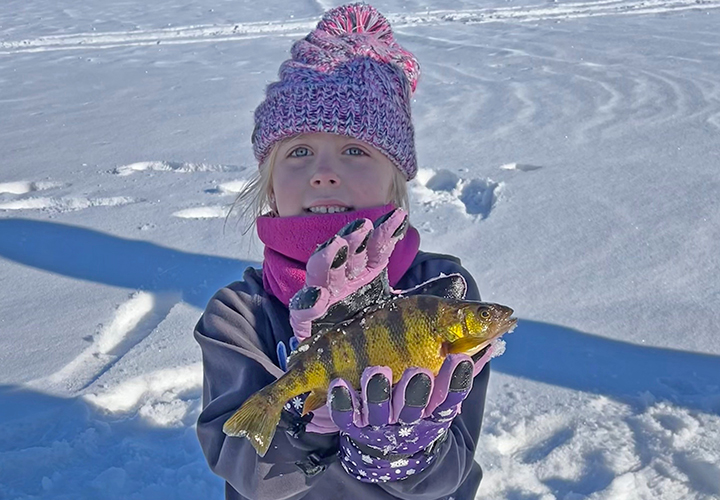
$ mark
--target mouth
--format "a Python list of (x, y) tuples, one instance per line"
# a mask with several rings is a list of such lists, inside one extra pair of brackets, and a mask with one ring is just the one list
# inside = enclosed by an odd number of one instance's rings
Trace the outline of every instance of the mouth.
[(351, 207), (336, 205), (318, 205), (310, 207), (304, 209), (305, 213), (318, 214), (329, 214), (338, 213), (349, 212), (354, 209)]

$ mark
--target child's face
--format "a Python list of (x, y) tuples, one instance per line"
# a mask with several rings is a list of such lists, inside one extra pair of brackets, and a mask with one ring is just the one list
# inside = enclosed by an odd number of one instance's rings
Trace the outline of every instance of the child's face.
[(312, 133), (298, 136), (282, 144), (278, 149), (272, 174), (272, 187), (277, 213), (282, 217), (351, 210), (383, 205), (389, 202), (395, 167), (385, 155), (366, 142), (350, 137), (327, 133)]

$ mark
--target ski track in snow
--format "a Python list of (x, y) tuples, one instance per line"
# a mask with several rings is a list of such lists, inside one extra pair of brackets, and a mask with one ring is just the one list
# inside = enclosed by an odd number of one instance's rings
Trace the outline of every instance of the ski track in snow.
[(161, 295), (140, 291), (135, 293), (125, 302), (119, 305), (110, 322), (102, 327), (98, 333), (90, 338), (92, 344), (60, 370), (49, 376), (28, 384), (28, 386), (68, 395), (76, 395), (89, 386), (135, 346), (148, 336), (167, 315), (170, 310), (180, 299), (172, 294)]
[[(270, 36), (285, 36), (296, 37), (304, 34), (315, 26), (317, 18), (288, 21), (277, 21), (246, 23), (236, 23), (225, 25), (203, 25), (147, 30), (125, 31), (102, 33), (83, 33), (42, 37), (15, 41), (0, 41), (0, 55), (10, 55), (16, 53), (67, 50), (94, 50), (133, 46), (150, 46), (162, 44), (215, 43)], [(397, 31), (409, 27), (455, 23), (475, 24), (497, 22), (519, 23), (564, 20), (602, 16), (644, 15), (677, 12), (694, 9), (711, 9), (720, 8), (720, 0), (598, 0), (594, 1), (561, 4), (457, 10), (429, 10), (412, 14), (391, 13), (386, 16)]]

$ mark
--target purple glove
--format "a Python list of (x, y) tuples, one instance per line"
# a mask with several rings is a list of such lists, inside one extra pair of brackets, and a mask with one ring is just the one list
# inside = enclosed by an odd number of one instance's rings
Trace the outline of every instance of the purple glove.
[(397, 481), (422, 471), (432, 463), (435, 449), (447, 438), (447, 431), (453, 419), (461, 411), (461, 404), (472, 388), (474, 362), (469, 356), (462, 354), (452, 354), (447, 357), (436, 378), (427, 369), (411, 368), (404, 372), (399, 382), (391, 389), (392, 371), (387, 367), (371, 367), (364, 370), (361, 380), (361, 395), (357, 394), (347, 382), (341, 379), (335, 379), (330, 383), (328, 403), (332, 420), (340, 430), (341, 462), (346, 471), (361, 481), (368, 482)]

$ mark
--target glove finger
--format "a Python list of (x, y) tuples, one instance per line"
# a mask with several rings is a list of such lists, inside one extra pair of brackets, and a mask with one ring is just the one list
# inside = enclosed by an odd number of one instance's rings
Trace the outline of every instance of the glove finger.
[(346, 266), (346, 275), (348, 279), (352, 280), (357, 278), (366, 269), (367, 259), (367, 245), (373, 226), (372, 222), (368, 219), (357, 219), (347, 225), (336, 234), (341, 237), (347, 242), (349, 248), (348, 255), (348, 260)]
[(464, 400), (472, 387), (474, 365), (471, 358), (464, 354), (452, 354), (447, 356), (435, 380), (435, 385), (434, 390), (426, 411), (426, 415), (434, 414), (455, 407)]
[(306, 285), (327, 288), (332, 296), (336, 296), (344, 287), (346, 283), (346, 275), (345, 266), (348, 259), (348, 243), (342, 238), (336, 235), (319, 246), (309, 258), (306, 267)]
[(368, 269), (372, 270), (385, 268), (389, 262), (389, 258), (397, 241), (403, 237), (409, 226), (409, 222), (407, 212), (400, 208), (397, 208), (387, 214), (377, 219), (374, 223), (374, 228), (368, 241), (367, 250), (367, 255), (368, 259), (367, 264)]
[(362, 410), (361, 412), (363, 425), (379, 426), (386, 425), (390, 422), (391, 412), (391, 390), (392, 372), (390, 368), (382, 366), (373, 366), (365, 369), (361, 377)]
[(400, 380), (393, 390), (392, 398), (393, 418), (393, 423), (397, 422), (409, 424), (415, 423), (421, 419), (432, 392), (433, 384), (433, 379), (432, 372), (426, 369), (420, 368), (410, 368), (404, 372)]
[(355, 391), (347, 381), (338, 378), (333, 380), (330, 384), (328, 390), (328, 402), (330, 417), (334, 424), (341, 430), (347, 432), (352, 431), (358, 419), (358, 409), (360, 405)]
[(291, 299), (289, 303), (290, 315), (290, 322), (296, 337), (301, 341), (311, 336), (312, 321), (324, 315), (328, 308), (331, 299), (330, 294), (325, 288), (312, 286), (306, 286), (297, 292)]

